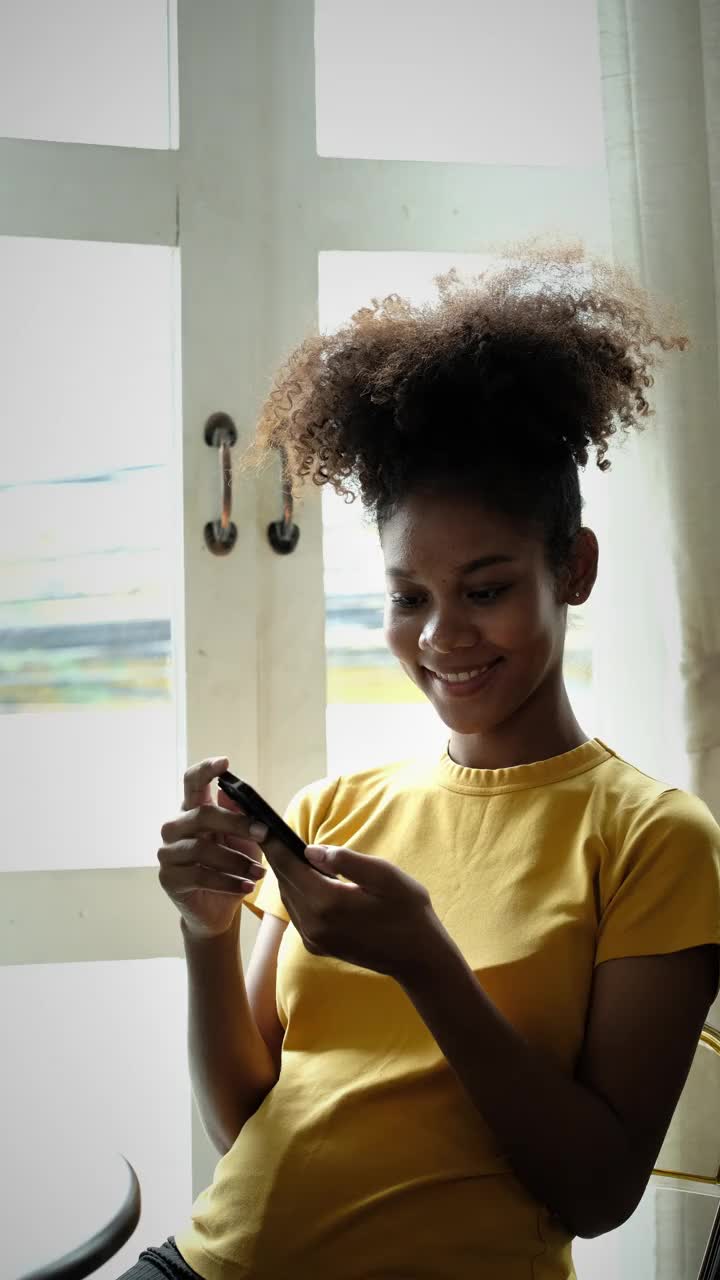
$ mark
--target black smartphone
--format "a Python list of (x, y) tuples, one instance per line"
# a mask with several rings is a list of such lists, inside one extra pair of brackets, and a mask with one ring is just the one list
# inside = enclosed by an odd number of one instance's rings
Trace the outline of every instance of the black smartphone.
[[(306, 845), (302, 840), (249, 784), (229, 771), (225, 771), (218, 776), (218, 785), (227, 796), (235, 802), (251, 817), (265, 823), (270, 833), (280, 840), (287, 848), (309, 866), (311, 865), (305, 856)], [(318, 867), (312, 868), (334, 879), (337, 877), (323, 871)]]

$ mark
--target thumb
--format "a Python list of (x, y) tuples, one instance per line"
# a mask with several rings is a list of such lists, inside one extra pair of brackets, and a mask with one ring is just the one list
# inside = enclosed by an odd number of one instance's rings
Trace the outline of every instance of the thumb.
[(318, 845), (307, 845), (305, 851), (307, 858), (312, 864), (342, 876), (371, 892), (384, 893), (389, 887), (389, 874), (394, 869), (384, 859), (358, 852), (345, 847)]

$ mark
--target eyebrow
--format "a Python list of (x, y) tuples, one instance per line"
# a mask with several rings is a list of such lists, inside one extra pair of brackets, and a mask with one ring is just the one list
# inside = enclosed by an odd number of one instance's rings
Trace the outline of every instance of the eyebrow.
[[(513, 562), (518, 558), (505, 554), (496, 554), (477, 558), (463, 565), (456, 566), (455, 571), (458, 575), (468, 574), (476, 570), (500, 563), (508, 563)], [(391, 567), (386, 570), (386, 576), (405, 578), (414, 578), (414, 572), (413, 568)]]

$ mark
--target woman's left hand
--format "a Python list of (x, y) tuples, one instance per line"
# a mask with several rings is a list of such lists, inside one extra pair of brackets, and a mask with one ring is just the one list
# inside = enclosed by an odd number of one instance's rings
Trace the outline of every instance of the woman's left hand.
[(429, 893), (423, 885), (386, 860), (343, 847), (308, 845), (305, 850), (308, 861), (328, 872), (346, 877), (343, 881), (329, 878), (304, 863), (272, 837), (260, 843), (276, 876), (283, 902), (308, 951), (315, 955), (327, 955), (402, 981), (410, 977), (419, 965), (430, 939), (443, 930), (432, 908)]

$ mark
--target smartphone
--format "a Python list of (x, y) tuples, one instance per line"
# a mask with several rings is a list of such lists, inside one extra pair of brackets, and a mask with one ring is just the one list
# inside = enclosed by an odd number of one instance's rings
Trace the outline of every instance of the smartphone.
[[(249, 784), (229, 771), (225, 771), (218, 776), (218, 785), (225, 794), (236, 803), (251, 817), (265, 823), (270, 833), (280, 840), (287, 848), (309, 866), (311, 865), (305, 856), (306, 845), (302, 840)], [(336, 876), (323, 872), (318, 866), (313, 869), (335, 880)]]

